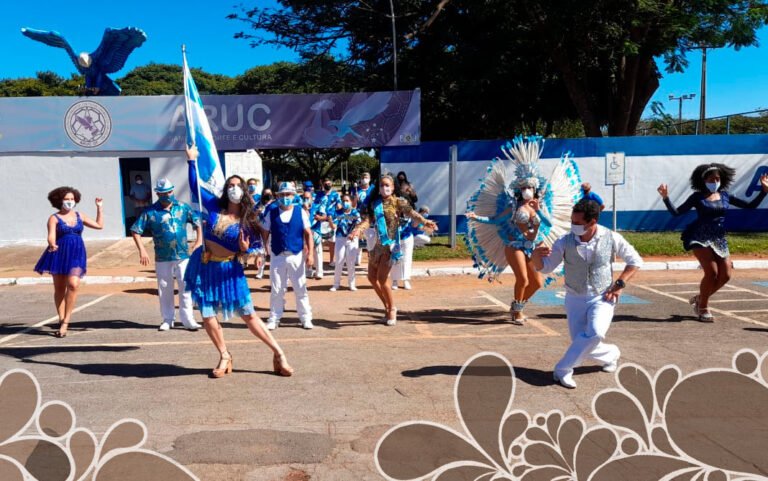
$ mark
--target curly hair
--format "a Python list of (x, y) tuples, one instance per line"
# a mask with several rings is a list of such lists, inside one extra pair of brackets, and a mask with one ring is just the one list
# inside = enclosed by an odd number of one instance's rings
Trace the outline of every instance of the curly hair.
[(255, 204), (251, 196), (247, 194), (247, 188), (244, 179), (238, 175), (232, 175), (225, 180), (223, 191), (218, 203), (220, 208), (224, 210), (228, 208), (230, 203), (227, 192), (228, 187), (232, 179), (239, 179), (241, 188), (244, 194), (239, 205), (239, 216), (241, 220), (241, 225), (244, 227), (248, 226), (249, 228), (255, 232), (259, 231), (256, 229), (257, 217), (255, 210)]
[(47, 197), (51, 205), (55, 208), (60, 210), (65, 196), (70, 193), (74, 194), (75, 202), (79, 203), (81, 199), (81, 193), (76, 189), (72, 187), (66, 186), (62, 186), (57, 188), (56, 188), (49, 192)]
[(720, 177), (720, 186), (718, 190), (727, 190), (733, 182), (735, 177), (735, 169), (732, 168), (721, 163), (711, 163), (707, 164), (701, 164), (695, 168), (690, 178), (690, 185), (693, 190), (706, 194), (708, 194), (709, 190), (706, 186), (706, 176), (713, 172), (719, 173)]

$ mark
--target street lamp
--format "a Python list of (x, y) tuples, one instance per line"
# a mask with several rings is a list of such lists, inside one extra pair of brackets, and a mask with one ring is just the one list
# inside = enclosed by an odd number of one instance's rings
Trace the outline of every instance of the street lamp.
[(684, 100), (693, 99), (697, 94), (692, 93), (690, 94), (685, 94), (681, 96), (676, 97), (670, 93), (668, 97), (670, 101), (676, 100), (679, 102), (678, 115), (678, 123), (679, 133), (682, 134), (682, 104)]
[(394, 7), (393, 0), (390, 0), (391, 18), (392, 33), (393, 51), (393, 58), (394, 80), (394, 90), (396, 91), (398, 87), (397, 72), (397, 58), (396, 35), (396, 27)]

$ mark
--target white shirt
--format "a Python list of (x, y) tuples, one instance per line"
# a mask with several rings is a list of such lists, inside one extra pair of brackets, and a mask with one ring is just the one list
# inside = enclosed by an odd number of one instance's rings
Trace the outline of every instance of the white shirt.
[[(279, 207), (277, 207), (280, 211), (280, 218), (282, 222), (286, 223), (290, 222), (294, 210), (293, 207), (295, 206), (290, 206), (293, 208), (284, 210)], [(308, 213), (305, 209), (299, 207), (298, 209), (301, 213), (303, 226), (304, 229), (310, 229), (311, 226)], [(266, 215), (263, 220), (261, 224), (264, 229), (268, 231), (271, 230), (271, 215)]]
[[(596, 234), (587, 242), (581, 242), (578, 236), (576, 249), (579, 255), (589, 264), (594, 258), (599, 239), (606, 235), (611, 235), (613, 243), (613, 249), (617, 257), (621, 258), (627, 265), (641, 268), (643, 264), (643, 260), (632, 245), (620, 234), (612, 231), (602, 226), (598, 225)], [(542, 258), (543, 268), (539, 271), (545, 274), (551, 273), (562, 263), (565, 249), (565, 240), (569, 233), (557, 239), (551, 249), (551, 255)], [(590, 291), (594, 290), (590, 285)]]

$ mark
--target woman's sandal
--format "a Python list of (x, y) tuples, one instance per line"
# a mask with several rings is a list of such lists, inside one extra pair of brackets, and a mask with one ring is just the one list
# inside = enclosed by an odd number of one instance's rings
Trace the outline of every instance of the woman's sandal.
[(386, 325), (389, 326), (395, 326), (397, 322), (397, 308), (393, 308), (387, 311), (386, 321)]
[[(511, 310), (510, 313), (510, 317), (511, 323), (515, 325), (522, 326), (528, 321), (527, 317), (523, 314), (520, 318), (516, 317), (517, 312)], [(520, 311), (520, 314), (522, 314), (522, 311)]]
[[(59, 328), (54, 334), (54, 337), (59, 338), (64, 338), (67, 336), (68, 330), (68, 326), (69, 322), (65, 322), (67, 323), (60, 323)], [(64, 329), (62, 332), (62, 328)]]
[(710, 313), (708, 308), (701, 308), (699, 314), (698, 320), (701, 322), (708, 323), (712, 323), (714, 322), (714, 318), (712, 314)]
[(220, 361), (217, 367), (212, 370), (211, 375), (212, 378), (220, 378), (232, 372), (233, 368), (233, 359), (230, 353), (228, 352), (221, 354)]
[(273, 358), (273, 366), (275, 374), (282, 376), (289, 377), (293, 375), (294, 370), (288, 363), (286, 357), (284, 353), (275, 354)]

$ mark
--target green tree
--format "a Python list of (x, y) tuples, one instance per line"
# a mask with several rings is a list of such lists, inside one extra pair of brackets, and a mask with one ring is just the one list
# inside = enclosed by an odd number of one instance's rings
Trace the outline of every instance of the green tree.
[(5, 97), (24, 97), (47, 96), (69, 96), (78, 95), (84, 82), (83, 76), (73, 74), (70, 79), (66, 79), (50, 71), (38, 72), (35, 78), (4, 79), (0, 80), (0, 96)]
[[(183, 95), (183, 74), (181, 65), (151, 63), (145, 66), (136, 67), (116, 82), (121, 86), (123, 95)], [(221, 74), (211, 74), (196, 68), (190, 68), (191, 72), (200, 94), (229, 94), (234, 93), (235, 79)]]
[(303, 149), (290, 149), (288, 150), (266, 150), (262, 152), (263, 165), (265, 169), (271, 171), (275, 183), (284, 180), (311, 180), (317, 185), (322, 178), (332, 177), (340, 163), (349, 160), (351, 149), (325, 149), (321, 150)]
[(294, 94), (359, 91), (363, 88), (362, 73), (360, 69), (338, 61), (327, 55), (323, 55), (310, 59), (306, 59), (298, 63), (286, 62), (278, 62), (268, 65), (253, 67), (235, 79), (234, 92), (240, 94), (266, 93), (273, 94)]

